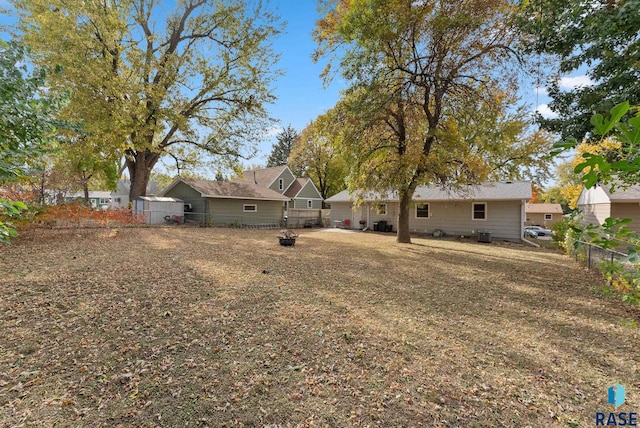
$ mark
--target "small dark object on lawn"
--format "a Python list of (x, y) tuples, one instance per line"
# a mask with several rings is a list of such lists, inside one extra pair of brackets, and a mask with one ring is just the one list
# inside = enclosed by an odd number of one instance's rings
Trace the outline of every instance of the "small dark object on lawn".
[(269, 274), (270, 272), (270, 271), (265, 269), (265, 270), (262, 271), (263, 274)]

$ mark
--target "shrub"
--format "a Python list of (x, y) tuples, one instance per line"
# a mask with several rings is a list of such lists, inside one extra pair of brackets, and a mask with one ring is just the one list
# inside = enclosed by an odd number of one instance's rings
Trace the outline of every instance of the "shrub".
[(141, 219), (133, 215), (131, 209), (96, 209), (88, 206), (79, 201), (75, 201), (70, 203), (44, 207), (28, 219), (28, 223), (21, 225), (24, 227), (104, 227), (128, 224), (136, 224), (141, 223)]

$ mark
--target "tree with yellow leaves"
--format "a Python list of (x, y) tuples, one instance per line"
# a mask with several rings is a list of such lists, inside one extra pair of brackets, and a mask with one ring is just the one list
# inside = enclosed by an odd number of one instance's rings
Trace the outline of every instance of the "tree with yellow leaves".
[[(350, 167), (348, 182), (351, 190), (373, 190), (385, 194), (390, 190), (397, 192), (400, 200), (397, 241), (410, 244), (409, 221), (411, 199), (418, 185), (439, 185), (454, 187), (501, 175), (513, 165), (512, 173), (520, 175), (519, 161), (532, 146), (521, 140), (520, 124), (507, 119), (507, 101), (515, 91), (515, 50), (516, 36), (510, 23), (517, 6), (508, 0), (491, 0), (480, 2), (457, 0), (443, 2), (392, 0), (328, 0), (323, 3), (324, 17), (318, 22), (314, 35), (319, 44), (317, 56), (331, 56), (349, 85), (337, 107), (345, 119), (341, 137), (336, 141)], [(539, 146), (547, 145), (546, 139), (538, 138)], [(513, 148), (521, 144), (522, 152), (518, 155)], [(332, 75), (329, 68), (324, 76)]]

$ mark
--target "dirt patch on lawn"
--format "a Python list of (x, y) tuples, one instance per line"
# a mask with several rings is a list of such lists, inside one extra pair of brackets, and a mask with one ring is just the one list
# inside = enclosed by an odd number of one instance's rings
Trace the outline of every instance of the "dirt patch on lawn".
[(627, 388), (626, 412), (640, 410), (640, 381), (639, 310), (600, 296), (601, 278), (558, 253), (516, 245), (495, 245), (416, 238), (413, 245), (395, 244), (395, 236), (369, 233), (302, 232), (294, 247), (278, 246), (277, 231), (185, 228), (142, 229), (27, 232), (11, 246), (0, 247), (0, 425), (5, 426), (169, 427), (198, 426), (356, 426), (563, 427), (594, 426), (596, 412), (613, 410), (607, 403), (607, 388), (618, 381)]

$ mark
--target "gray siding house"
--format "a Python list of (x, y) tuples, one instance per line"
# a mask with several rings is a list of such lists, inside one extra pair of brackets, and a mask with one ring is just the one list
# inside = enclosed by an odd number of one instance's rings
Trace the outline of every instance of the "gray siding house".
[[(508, 181), (471, 185), (461, 189), (453, 189), (449, 190), (436, 187), (419, 186), (414, 193), (409, 222), (409, 227), (412, 232), (429, 233), (439, 230), (451, 235), (473, 236), (481, 232), (490, 232), (492, 237), (505, 240), (518, 241), (522, 239), (526, 213), (525, 209), (526, 201), (531, 198), (531, 183), (527, 181)], [(366, 226), (370, 229), (384, 229), (381, 225), (387, 224), (386, 230), (397, 230), (399, 199), (394, 192), (384, 196), (372, 193), (366, 194), (360, 207), (354, 209), (354, 198), (346, 190), (326, 199), (327, 203), (331, 204), (331, 220), (333, 225), (355, 229)]]
[(258, 185), (258, 186), (270, 189), (283, 195), (296, 178), (288, 166), (284, 165), (282, 166), (244, 171), (240, 180)]
[(245, 171), (240, 180), (241, 181), (263, 187), (281, 194), (287, 198), (284, 209), (284, 215), (288, 218), (287, 226), (292, 227), (304, 227), (322, 224), (322, 214), (323, 198), (311, 179), (305, 177), (297, 179), (288, 166), (283, 165), (275, 167)]
[(290, 198), (284, 210), (295, 209), (305, 209), (320, 210), (322, 207), (323, 198), (310, 178), (296, 178), (288, 166), (282, 164), (282, 166), (244, 171), (241, 180), (247, 182), (255, 184), (259, 186), (268, 188)]
[(597, 185), (589, 189), (583, 189), (578, 199), (577, 207), (584, 214), (583, 222), (587, 224), (602, 225), (605, 219), (610, 217), (615, 218), (629, 218), (633, 220), (627, 227), (632, 230), (640, 234), (640, 186), (635, 186), (625, 189), (619, 188), (612, 192), (610, 185)]
[(184, 201), (184, 207), (185, 221), (212, 226), (278, 226), (282, 224), (284, 213), (284, 205), (288, 198), (273, 190), (251, 183), (243, 181), (218, 181), (178, 178), (160, 193), (164, 196), (179, 198)]
[(302, 178), (298, 178), (292, 182), (288, 189), (283, 194), (289, 198), (290, 198), (289, 207), (291, 209), (311, 209), (318, 210), (322, 209), (322, 205), (323, 199), (318, 190), (311, 179), (304, 177)]
[[(117, 189), (110, 194), (112, 202), (110, 207), (118, 209), (123, 208), (130, 208), (129, 194), (131, 182), (127, 179), (118, 179)], [(158, 194), (159, 188), (156, 182), (152, 180), (148, 184), (146, 188), (146, 195), (149, 196)]]

